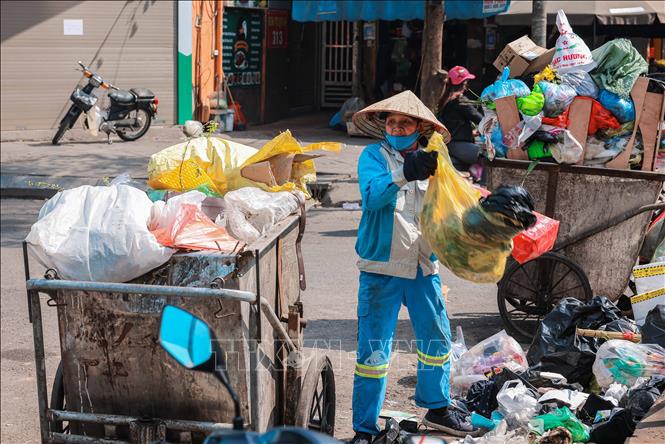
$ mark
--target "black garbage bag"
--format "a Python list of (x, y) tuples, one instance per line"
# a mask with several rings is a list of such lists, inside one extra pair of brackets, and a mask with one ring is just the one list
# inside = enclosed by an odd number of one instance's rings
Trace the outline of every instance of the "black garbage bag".
[(466, 406), (470, 412), (476, 412), (486, 417), (490, 417), (492, 412), (499, 407), (496, 399), (499, 389), (497, 386), (496, 382), (489, 380), (481, 380), (472, 384), (469, 388), (466, 399)]
[(665, 389), (665, 376), (653, 376), (639, 386), (629, 390), (620, 401), (620, 406), (630, 410), (635, 420), (638, 421), (643, 418)]
[(590, 436), (590, 442), (608, 444), (623, 444), (628, 437), (632, 436), (636, 426), (636, 423), (632, 416), (631, 412), (627, 409), (622, 409), (612, 413), (608, 419), (593, 426)]
[[(544, 317), (526, 355), (530, 365), (541, 364), (540, 370), (559, 373), (567, 378), (568, 383), (578, 382), (587, 388), (593, 376), (592, 367), (596, 352), (604, 340), (600, 338), (581, 337), (575, 334), (576, 328), (597, 329), (623, 318), (621, 312), (610, 300), (603, 296), (597, 296), (587, 303), (573, 298), (564, 298)], [(629, 320), (613, 324), (610, 328), (618, 328), (622, 325), (629, 325)]]
[(604, 331), (640, 333), (641, 330), (634, 320), (624, 317), (623, 318), (616, 320), (610, 322), (606, 324), (599, 327), (598, 330)]
[(546, 143), (547, 144), (554, 144), (559, 143), (559, 138), (551, 133), (551, 132), (543, 130), (536, 130), (534, 134), (527, 140), (538, 140)]
[(657, 344), (665, 348), (665, 305), (658, 305), (648, 312), (644, 324), (641, 329), (642, 331), (642, 343), (649, 344)]
[(533, 212), (534, 208), (534, 202), (532, 197), (526, 189), (520, 186), (501, 185), (494, 190), (492, 194), (480, 200), (480, 205), (485, 211), (493, 213), (499, 213), (518, 223), (516, 226), (527, 229), (533, 226), (536, 222), (536, 217)]
[(598, 411), (605, 410), (611, 410), (616, 407), (612, 402), (603, 398), (598, 395), (591, 393), (580, 410), (578, 414), (578, 418), (588, 425), (592, 425)]

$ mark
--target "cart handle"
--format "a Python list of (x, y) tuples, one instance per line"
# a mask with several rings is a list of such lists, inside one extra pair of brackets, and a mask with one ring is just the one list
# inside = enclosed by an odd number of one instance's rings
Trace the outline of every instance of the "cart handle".
[(228, 289), (218, 289), (194, 287), (163, 286), (140, 284), (77, 281), (53, 279), (29, 279), (26, 284), (28, 290), (43, 291), (51, 291), (64, 290), (101, 292), (127, 294), (143, 294), (188, 297), (212, 297), (244, 302), (256, 303), (256, 296), (254, 293), (245, 291)]
[(665, 203), (657, 203), (655, 204), (647, 205), (628, 211), (613, 218), (601, 224), (583, 232), (576, 236), (558, 243), (554, 246), (553, 250), (557, 251), (588, 238), (605, 230), (620, 224), (636, 216), (645, 212), (665, 209)]
[(142, 294), (187, 297), (209, 297), (250, 303), (254, 305), (259, 303), (261, 310), (267, 318), (272, 327), (276, 330), (280, 339), (284, 341), (289, 352), (297, 349), (267, 300), (262, 297), (257, 300), (256, 294), (251, 292), (231, 289), (220, 289), (193, 287), (163, 286), (154, 285), (98, 282), (78, 281), (51, 279), (29, 279), (26, 284), (28, 291), (55, 291), (62, 290), (98, 292), (128, 294)]

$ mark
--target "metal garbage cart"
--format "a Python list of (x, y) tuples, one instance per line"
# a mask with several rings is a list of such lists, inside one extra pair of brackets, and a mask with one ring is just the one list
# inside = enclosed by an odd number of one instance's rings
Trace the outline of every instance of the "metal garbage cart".
[(588, 300), (594, 295), (604, 295), (614, 301), (624, 293), (646, 232), (652, 211), (665, 207), (664, 203), (656, 203), (663, 188), (665, 174), (654, 172), (623, 170), (539, 162), (531, 173), (526, 174), (531, 162), (516, 160), (496, 159), (488, 163), (488, 188), (492, 190), (500, 185), (523, 185), (533, 195), (536, 211), (560, 221), (559, 233), (553, 250), (522, 265), (510, 258), (503, 277), (499, 283), (497, 295), (499, 310), (506, 329), (512, 334), (527, 340), (532, 338), (542, 317), (549, 312), (556, 302), (566, 297)]
[[(48, 270), (44, 279), (28, 279), (27, 284), (30, 318), (33, 327), (41, 435), (43, 443), (67, 442), (144, 443), (163, 440), (167, 442), (201, 442), (209, 432), (231, 427), (233, 404), (227, 392), (212, 375), (186, 370), (173, 361), (158, 343), (159, 317), (166, 303), (182, 307), (207, 322), (216, 334), (226, 355), (230, 380), (240, 398), (243, 416), (249, 419), (249, 429), (261, 432), (275, 425), (291, 424), (333, 435), (335, 414), (335, 384), (331, 362), (323, 352), (315, 356), (302, 354), (304, 319), (300, 291), (305, 289), (305, 278), (300, 248), (305, 219), (304, 209), (300, 216), (294, 214), (281, 222), (242, 253), (200, 252), (176, 254), (164, 265), (127, 284), (59, 280), (56, 270)], [(47, 306), (57, 308), (61, 359), (48, 400), (40, 293), (48, 296)], [(27, 247), (24, 251), (27, 277)]]

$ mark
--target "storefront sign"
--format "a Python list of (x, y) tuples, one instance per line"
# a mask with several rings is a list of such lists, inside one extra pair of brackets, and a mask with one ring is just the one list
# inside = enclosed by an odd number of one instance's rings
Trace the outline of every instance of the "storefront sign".
[(267, 10), (266, 17), (267, 49), (281, 49), (288, 48), (288, 33), (289, 11), (281, 10)]
[(376, 27), (374, 22), (365, 22), (363, 25), (363, 40), (367, 41), (376, 39)]
[(255, 8), (267, 8), (268, 0), (227, 0), (225, 6), (228, 7), (234, 7)]
[(222, 41), (223, 69), (229, 86), (236, 87), (253, 87), (261, 85), (262, 44), (263, 38), (263, 11), (238, 8), (224, 8), (223, 35)]
[(504, 12), (508, 9), (507, 0), (483, 0), (483, 4), (482, 9), (483, 14), (494, 14)]

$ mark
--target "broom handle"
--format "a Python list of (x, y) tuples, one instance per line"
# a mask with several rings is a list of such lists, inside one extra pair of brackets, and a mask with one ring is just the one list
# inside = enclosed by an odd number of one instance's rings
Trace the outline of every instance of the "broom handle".
[(235, 104), (236, 103), (235, 99), (234, 99), (225, 77), (224, 78), (224, 83), (225, 91), (230, 99), (231, 99), (231, 103)]
[(577, 328), (575, 333), (579, 336), (590, 337), (596, 337), (606, 339), (619, 339), (628, 340), (637, 343), (641, 342), (641, 334), (637, 333), (627, 332), (619, 332), (605, 331), (586, 329)]

